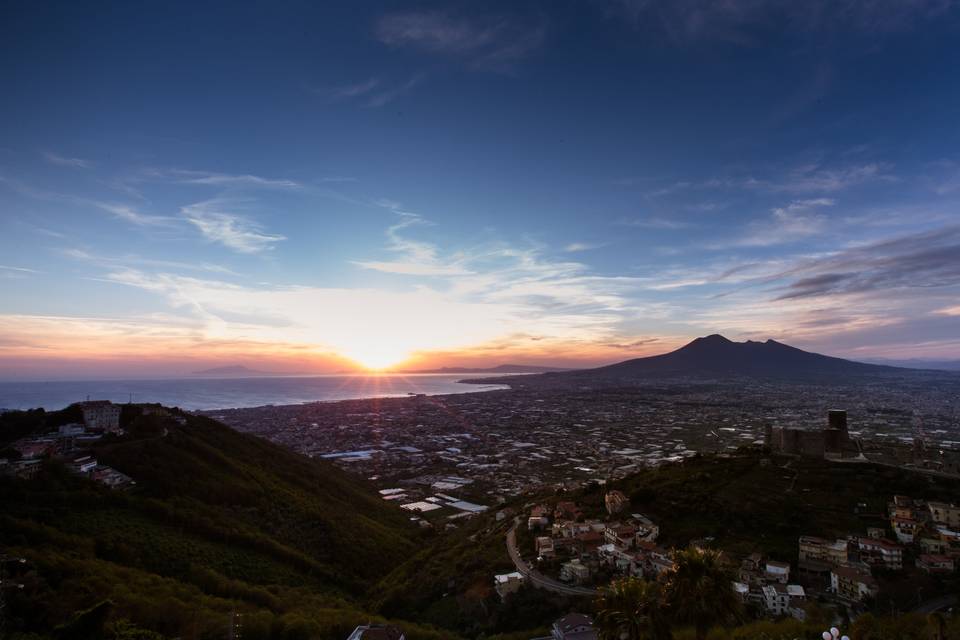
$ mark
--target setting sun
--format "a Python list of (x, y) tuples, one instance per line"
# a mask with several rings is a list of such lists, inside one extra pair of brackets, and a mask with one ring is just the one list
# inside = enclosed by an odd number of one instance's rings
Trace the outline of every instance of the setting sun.
[(410, 353), (401, 348), (372, 344), (367, 344), (343, 351), (344, 356), (370, 371), (382, 371), (394, 367), (410, 357)]

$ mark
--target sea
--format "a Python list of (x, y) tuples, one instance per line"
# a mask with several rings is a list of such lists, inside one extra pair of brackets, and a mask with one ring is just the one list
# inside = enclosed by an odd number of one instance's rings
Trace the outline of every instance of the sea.
[(0, 382), (0, 409), (23, 409), (43, 407), (48, 410), (56, 410), (85, 399), (108, 400), (116, 402), (155, 403), (190, 410), (203, 410), (295, 404), (384, 397), (399, 397), (416, 394), (435, 395), (477, 392), (508, 388), (498, 384), (469, 384), (458, 382), (465, 379), (484, 377), (461, 374), (383, 374), (373, 375), (358, 374), (354, 375), (329, 375), (213, 378), (196, 377), (172, 379)]

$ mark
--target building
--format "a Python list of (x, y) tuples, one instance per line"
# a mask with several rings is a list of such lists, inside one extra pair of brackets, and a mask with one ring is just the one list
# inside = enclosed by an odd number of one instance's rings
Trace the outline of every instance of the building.
[(789, 581), (790, 571), (790, 564), (776, 561), (768, 560), (765, 565), (764, 573), (766, 578), (780, 584), (784, 585)]
[(555, 546), (552, 538), (548, 536), (538, 536), (535, 541), (538, 557), (545, 558), (552, 558), (555, 554)]
[(891, 518), (891, 526), (898, 541), (902, 543), (908, 544), (912, 543), (917, 532), (923, 525), (910, 517), (903, 517), (895, 516)]
[(89, 474), (97, 467), (98, 463), (96, 459), (91, 456), (83, 456), (67, 462), (67, 467), (73, 472), (79, 474)]
[(649, 542), (654, 542), (659, 535), (659, 526), (649, 518), (641, 514), (631, 514), (631, 520), (637, 528), (636, 539), (638, 543), (642, 541)]
[(400, 629), (392, 625), (374, 624), (367, 624), (356, 627), (347, 640), (405, 640), (405, 635)]
[(773, 616), (780, 616), (788, 613), (790, 602), (790, 597), (786, 586), (782, 584), (777, 583), (763, 586), (762, 590), (765, 609)]
[(846, 540), (840, 539), (832, 542), (822, 538), (811, 536), (800, 536), (799, 541), (799, 560), (806, 562), (820, 562), (835, 565), (845, 565), (848, 560), (848, 544)]
[(941, 574), (952, 573), (955, 569), (954, 559), (948, 556), (939, 554), (922, 554), (917, 558), (916, 563), (917, 568), (927, 573), (936, 573)]
[(835, 567), (831, 572), (831, 590), (837, 595), (848, 600), (859, 602), (871, 597), (875, 597), (878, 591), (877, 583), (871, 575), (846, 567)]
[(613, 490), (606, 493), (604, 501), (607, 512), (611, 515), (615, 515), (624, 511), (629, 505), (629, 500), (623, 492), (618, 490)]
[(566, 521), (577, 521), (582, 518), (582, 510), (575, 502), (569, 501), (558, 502), (554, 510), (554, 519), (557, 521), (565, 520)]
[(806, 593), (803, 586), (795, 584), (788, 584), (786, 587), (787, 592), (791, 600), (791, 604), (806, 602)]
[(42, 460), (38, 459), (30, 459), (15, 461), (11, 461), (5, 457), (0, 460), (0, 475), (5, 475), (25, 479), (31, 479), (37, 476), (41, 468)]
[(791, 427), (782, 427), (767, 425), (765, 429), (765, 445), (773, 451), (782, 454), (833, 458), (842, 457), (845, 453), (852, 454), (859, 452), (855, 442), (850, 440), (847, 425), (847, 415), (845, 410), (830, 410), (826, 427), (819, 430)]
[(84, 423), (87, 428), (102, 431), (109, 433), (116, 433), (120, 431), (120, 421), (121, 407), (106, 400), (92, 401), (81, 402), (79, 405), (83, 414)]
[(930, 512), (931, 518), (935, 523), (945, 525), (952, 529), (960, 529), (960, 506), (939, 502), (929, 502), (928, 507)]
[(551, 628), (551, 638), (554, 640), (597, 640), (597, 634), (593, 627), (592, 620), (589, 616), (577, 613), (571, 613), (555, 621)]
[(919, 542), (922, 553), (929, 554), (944, 554), (948, 547), (949, 546), (946, 541), (935, 538), (921, 538)]
[(524, 576), (520, 573), (515, 571), (510, 573), (497, 575), (494, 576), (494, 587), (502, 602), (506, 600), (507, 596), (518, 591), (524, 583)]
[(624, 549), (629, 549), (634, 546), (637, 529), (631, 525), (611, 524), (604, 531), (604, 538), (607, 543), (613, 544), (619, 548)]
[(536, 530), (548, 527), (550, 523), (549, 516), (549, 511), (547, 507), (538, 504), (531, 509), (527, 522), (528, 530)]
[(582, 584), (586, 582), (590, 579), (591, 572), (588, 566), (584, 564), (578, 559), (574, 559), (561, 565), (560, 575), (560, 579), (565, 582), (571, 582), (575, 584)]
[(900, 570), (903, 566), (903, 547), (885, 539), (874, 539), (860, 537), (857, 541), (861, 561), (870, 566), (880, 566), (887, 569)]

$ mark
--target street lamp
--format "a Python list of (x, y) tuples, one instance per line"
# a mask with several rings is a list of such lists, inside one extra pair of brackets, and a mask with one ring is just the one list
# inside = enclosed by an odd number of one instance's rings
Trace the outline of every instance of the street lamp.
[(850, 640), (849, 636), (843, 635), (841, 636), (838, 627), (833, 627), (828, 630), (823, 632), (821, 637), (825, 640)]

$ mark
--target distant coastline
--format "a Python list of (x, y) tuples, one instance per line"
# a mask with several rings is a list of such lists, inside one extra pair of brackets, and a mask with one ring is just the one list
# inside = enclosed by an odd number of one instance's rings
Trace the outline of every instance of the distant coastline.
[(503, 384), (461, 384), (462, 374), (342, 374), (208, 377), (191, 376), (183, 378), (45, 381), (0, 381), (0, 407), (7, 409), (26, 409), (42, 407), (48, 410), (56, 410), (87, 398), (109, 400), (120, 403), (131, 401), (156, 403), (191, 410), (208, 410), (296, 404), (418, 395), (443, 395), (478, 392), (509, 388)]

